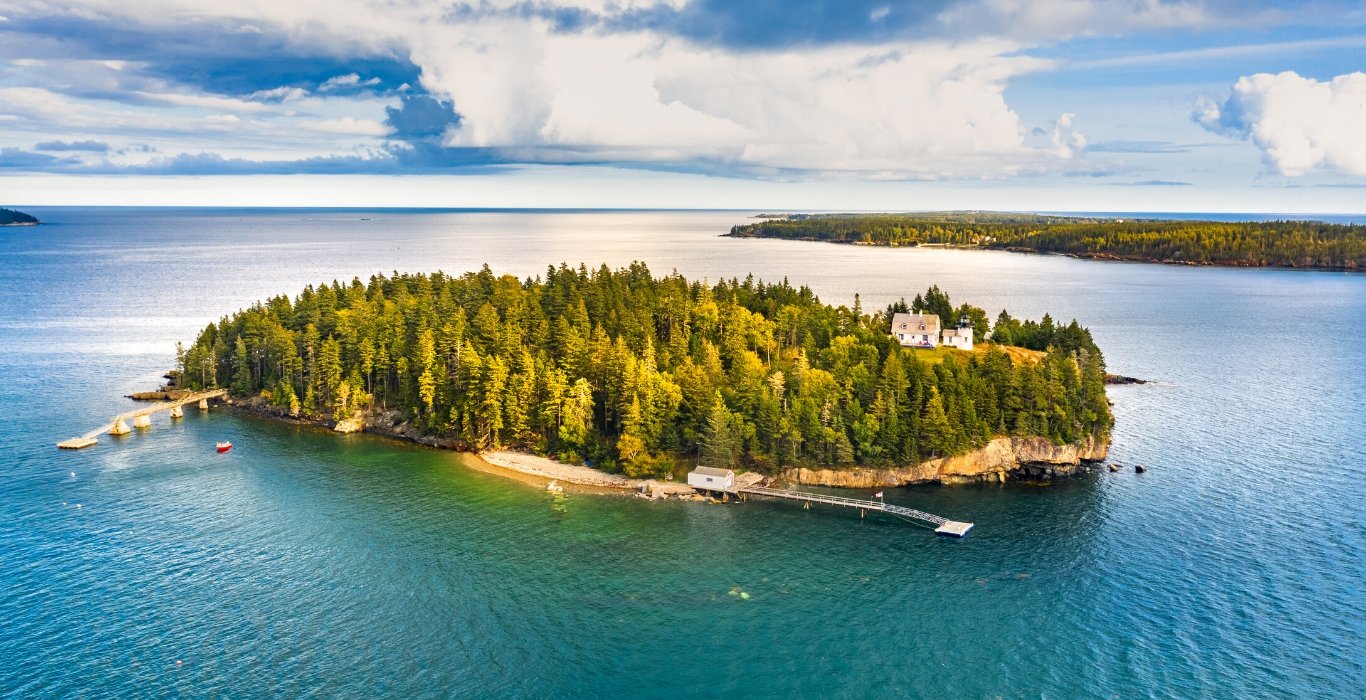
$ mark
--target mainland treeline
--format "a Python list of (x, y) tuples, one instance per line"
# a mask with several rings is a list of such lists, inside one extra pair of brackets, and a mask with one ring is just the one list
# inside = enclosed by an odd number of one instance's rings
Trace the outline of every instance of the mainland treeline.
[(889, 246), (943, 245), (994, 248), (1133, 260), (1235, 266), (1274, 266), (1366, 270), (1366, 226), (1331, 224), (1313, 221), (1228, 222), (1091, 218), (978, 213), (926, 214), (800, 215), (732, 227), (730, 236), (779, 238)]
[(30, 224), (35, 224), (39, 223), (38, 219), (26, 213), (10, 209), (0, 208), (0, 226), (7, 225)]
[[(809, 288), (734, 279), (710, 285), (674, 274), (655, 279), (642, 262), (621, 270), (549, 267), (544, 277), (522, 280), (485, 269), (461, 276), (408, 274), (308, 287), (296, 297), (278, 296), (209, 325), (177, 360), (190, 387), (223, 386), (240, 396), (258, 395), (291, 414), (321, 419), (390, 412), (428, 434), (452, 439), (471, 449), (511, 446), (638, 475), (668, 472), (679, 457), (763, 469), (792, 465), (907, 464), (980, 446), (995, 435), (1043, 436), (1060, 443), (1109, 434), (1111, 419), (1105, 394), (1103, 360), (1089, 333), (1075, 323), (1056, 327), (1051, 320), (1021, 323), (1002, 313), (996, 327), (1029, 346), (1048, 350), (1017, 361), (994, 345), (975, 353), (903, 350), (889, 334), (891, 309), (865, 315), (856, 299), (853, 309), (822, 304)], [(934, 287), (915, 303), (957, 315), (972, 307), (951, 307), (947, 296)]]

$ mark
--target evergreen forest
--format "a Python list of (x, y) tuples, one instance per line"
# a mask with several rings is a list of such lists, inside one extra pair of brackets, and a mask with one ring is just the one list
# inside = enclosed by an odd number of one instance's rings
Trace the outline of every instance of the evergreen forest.
[(954, 213), (796, 215), (732, 227), (729, 236), (795, 239), (886, 246), (942, 245), (993, 248), (1141, 261), (1256, 267), (1271, 266), (1356, 270), (1366, 270), (1366, 226), (1332, 224), (1313, 221), (1223, 222), (1040, 216), (1026, 214)]
[(966, 315), (985, 332), (986, 313), (967, 304), (955, 308), (938, 287), (869, 315), (856, 296), (853, 308), (823, 304), (809, 288), (754, 280), (690, 281), (676, 273), (656, 278), (642, 262), (620, 269), (552, 266), (534, 280), (494, 274), (488, 267), (462, 275), (401, 273), (307, 287), (295, 297), (277, 296), (208, 325), (189, 348), (178, 347), (180, 376), (189, 388), (226, 387), (239, 397), (258, 396), (291, 415), (323, 421), (382, 412), (469, 449), (518, 448), (637, 476), (664, 474), (689, 461), (766, 470), (799, 465), (899, 465), (965, 452), (999, 435), (1043, 436), (1059, 444), (1108, 435), (1112, 420), (1105, 394), (1103, 359), (1089, 332), (1074, 322), (1020, 321), (1001, 311), (992, 330), (996, 335), (1041, 352), (1008, 354), (989, 342), (974, 351), (903, 349), (890, 335), (890, 313), (910, 308), (940, 315), (946, 325)]

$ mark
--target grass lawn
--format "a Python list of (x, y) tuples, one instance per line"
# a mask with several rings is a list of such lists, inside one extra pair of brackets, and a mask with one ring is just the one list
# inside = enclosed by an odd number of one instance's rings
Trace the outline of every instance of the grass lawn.
[(952, 354), (966, 360), (969, 354), (982, 355), (992, 348), (998, 349), (1008, 355), (1013, 362), (1040, 362), (1046, 353), (1020, 347), (988, 343), (975, 345), (971, 352), (941, 346), (931, 349), (904, 348), (905, 352), (914, 353), (916, 357), (922, 361), (934, 364), (942, 362), (945, 358)]

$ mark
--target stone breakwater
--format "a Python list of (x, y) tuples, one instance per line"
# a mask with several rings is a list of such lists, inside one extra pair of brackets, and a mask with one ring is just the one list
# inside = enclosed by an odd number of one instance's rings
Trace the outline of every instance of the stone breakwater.
[(1080, 471), (1082, 463), (1103, 461), (1108, 453), (1108, 442), (1092, 438), (1073, 444), (1057, 445), (1042, 437), (1019, 438), (1001, 437), (992, 440), (982, 447), (966, 454), (929, 460), (905, 467), (820, 469), (800, 468), (786, 470), (780, 477), (791, 484), (855, 488), (895, 487), (904, 485), (927, 483), (959, 484), (985, 481), (1003, 482), (1009, 479), (1046, 479), (1073, 474)]

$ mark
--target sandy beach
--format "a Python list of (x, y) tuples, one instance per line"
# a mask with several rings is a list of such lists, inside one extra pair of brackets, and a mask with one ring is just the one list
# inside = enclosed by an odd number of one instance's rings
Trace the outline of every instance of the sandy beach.
[(518, 452), (499, 450), (478, 453), (478, 457), (492, 465), (543, 478), (575, 484), (629, 490), (638, 490), (644, 481), (610, 474), (589, 467), (565, 464), (544, 457)]
[[(479, 453), (476, 457), (493, 466), (531, 476), (567, 484), (614, 490), (632, 491), (654, 498), (693, 498), (697, 493), (685, 483), (660, 481), (655, 479), (633, 479), (606, 473), (590, 467), (564, 464), (551, 459), (519, 452), (502, 450)], [(758, 475), (741, 475), (751, 477), (745, 481), (758, 481)]]

